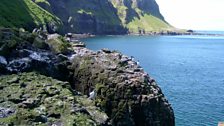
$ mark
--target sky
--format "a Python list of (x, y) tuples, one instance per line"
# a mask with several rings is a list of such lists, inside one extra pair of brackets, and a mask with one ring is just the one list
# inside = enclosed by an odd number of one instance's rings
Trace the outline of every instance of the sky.
[(160, 10), (166, 21), (170, 23), (172, 25), (178, 28), (188, 29), (199, 30), (211, 30), (224, 31), (224, 0), (156, 0), (160, 8)]

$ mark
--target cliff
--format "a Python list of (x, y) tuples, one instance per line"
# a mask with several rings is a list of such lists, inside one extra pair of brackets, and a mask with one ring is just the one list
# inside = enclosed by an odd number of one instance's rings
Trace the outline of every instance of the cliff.
[(77, 44), (72, 43), (68, 43), (59, 35), (47, 35), (44, 33), (29, 33), (22, 30), (4, 29), (0, 29), (0, 119), (1, 125), (82, 125), (107, 125), (150, 126), (164, 125), (169, 126), (174, 126), (175, 124), (173, 109), (166, 99), (162, 91), (153, 79), (131, 58), (115, 51), (111, 51), (106, 49), (96, 52), (90, 50)]
[(29, 30), (36, 27), (45, 26), (48, 31), (53, 32), (57, 31), (61, 33), (73, 32), (74, 33), (81, 33), (104, 34), (121, 34), (134, 33), (145, 32), (143, 33), (152, 32), (159, 32), (163, 31), (172, 30), (172, 26), (169, 25), (164, 19), (159, 10), (159, 8), (155, 0), (90, 0), (35, 0), (22, 0), (18, 1), (8, 0), (1, 0), (0, 5), (0, 26), (7, 27), (23, 27)]

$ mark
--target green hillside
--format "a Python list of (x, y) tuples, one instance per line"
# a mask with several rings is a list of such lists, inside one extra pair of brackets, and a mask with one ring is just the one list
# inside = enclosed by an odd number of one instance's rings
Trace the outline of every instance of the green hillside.
[[(50, 23), (53, 24), (57, 25), (57, 26), (61, 24), (60, 19), (46, 11), (37, 5), (37, 4), (30, 0), (1, 0), (0, 3), (0, 26), (9, 27), (23, 27), (29, 30), (31, 30), (36, 27), (45, 25), (45, 26)], [(40, 0), (36, 0), (37, 2), (41, 2)]]
[(118, 34), (137, 33), (141, 30), (146, 32), (158, 32), (165, 31), (174, 30), (174, 28), (166, 22), (159, 10), (159, 6), (157, 4), (154, 0), (101, 0), (0, 0), (0, 27), (22, 27), (30, 31), (38, 27), (42, 26), (46, 26), (47, 30), (53, 32), (57, 31), (62, 34), (70, 32), (75, 33), (107, 34)]
[[(114, 6), (117, 10), (117, 14), (119, 17), (124, 27), (125, 27), (132, 33), (137, 33), (140, 31), (138, 30), (143, 30), (146, 32), (159, 32), (165, 30), (171, 30), (174, 28), (166, 22), (161, 14), (160, 14), (158, 6), (155, 2), (154, 4), (156, 4), (150, 9), (155, 10), (156, 14), (153, 13), (149, 10), (145, 10), (138, 6), (138, 2), (140, 2), (141, 1), (136, 1), (128, 0), (122, 3), (115, 0), (112, 0), (113, 7)], [(152, 3), (147, 3), (151, 1), (150, 0), (145, 2), (146, 5)], [(145, 5), (144, 7), (146, 8)]]
[(144, 30), (146, 32), (159, 32), (165, 30), (172, 30), (172, 27), (168, 24), (158, 18), (151, 15), (145, 14), (140, 16), (138, 17), (140, 18), (134, 17), (134, 19), (133, 20), (129, 22), (126, 26), (129, 30), (132, 33), (136, 33), (140, 30)]

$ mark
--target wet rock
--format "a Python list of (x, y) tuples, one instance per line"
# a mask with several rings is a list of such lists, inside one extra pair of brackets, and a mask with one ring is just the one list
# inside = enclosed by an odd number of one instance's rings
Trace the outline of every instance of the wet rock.
[(0, 107), (0, 118), (5, 118), (14, 114), (15, 113), (15, 109), (9, 108)]
[(31, 66), (30, 67), (31, 61), (29, 58), (21, 58), (23, 59), (18, 59), (10, 61), (8, 65), (7, 66), (7, 70), (11, 72), (21, 72), (26, 70), (30, 68)]
[(1, 66), (6, 66), (7, 64), (7, 60), (4, 58), (6, 57), (0, 56), (0, 66), (3, 65)]
[(33, 52), (28, 56), (33, 60), (34, 60), (42, 62), (51, 62), (49, 60), (51, 59), (49, 58), (47, 53), (43, 53)]

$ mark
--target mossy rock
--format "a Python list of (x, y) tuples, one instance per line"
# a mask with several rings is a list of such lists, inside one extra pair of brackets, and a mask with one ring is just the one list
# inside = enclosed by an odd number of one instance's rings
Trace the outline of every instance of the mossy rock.
[(2, 43), (0, 47), (0, 55), (7, 56), (10, 52), (11, 54), (11, 50), (12, 50), (19, 44), (14, 40), (10, 40), (6, 41), (2, 41)]
[[(100, 119), (106, 115), (102, 112), (98, 108), (94, 107), (94, 103), (90, 100), (84, 97), (75, 95), (69, 83), (56, 80), (49, 77), (44, 76), (37, 73), (32, 72), (30, 73), (25, 73), (9, 75), (0, 76), (0, 107), (2, 108), (15, 110), (11, 114), (5, 115), (0, 114), (0, 125), (47, 125), (59, 124), (67, 126), (74, 125), (80, 126), (81, 125), (91, 125), (95, 126), (97, 125), (101, 125), (101, 122), (92, 113), (99, 113), (96, 115), (101, 115)], [(86, 113), (79, 110), (86, 110)]]
[(58, 36), (60, 37), (53, 38), (46, 41), (46, 42), (49, 46), (52, 51), (57, 54), (60, 53), (67, 53), (69, 50), (68, 51), (69, 43), (65, 41), (62, 37)]
[(47, 43), (44, 42), (46, 41), (38, 37), (36, 37), (33, 42), (33, 46), (40, 49), (48, 49), (49, 47)]

